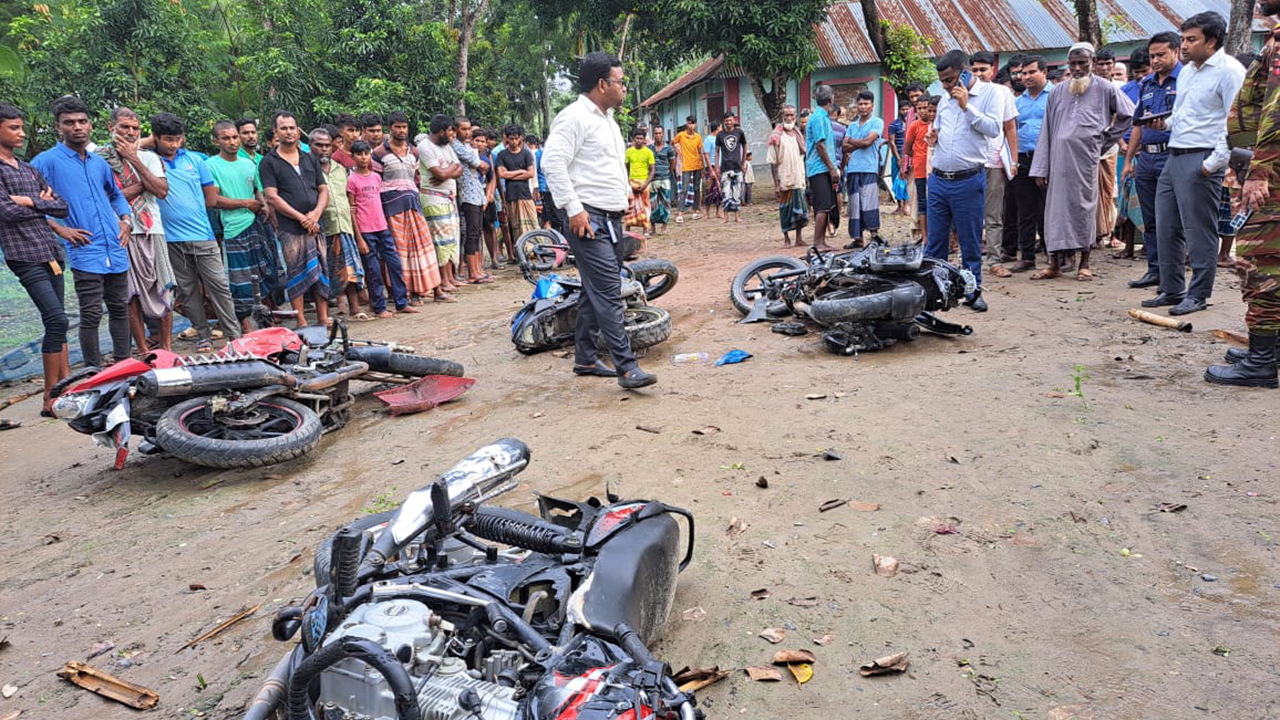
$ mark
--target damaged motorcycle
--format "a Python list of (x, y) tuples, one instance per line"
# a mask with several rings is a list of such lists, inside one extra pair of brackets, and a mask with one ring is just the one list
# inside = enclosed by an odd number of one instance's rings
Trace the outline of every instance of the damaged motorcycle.
[[(922, 330), (944, 335), (970, 335), (972, 327), (942, 320), (933, 313), (954, 308), (976, 289), (975, 277), (968, 271), (941, 260), (926, 257), (920, 244), (892, 245), (876, 240), (864, 248), (846, 253), (825, 253), (811, 248), (804, 258), (773, 256), (756, 260), (741, 269), (731, 284), (731, 300), (744, 317), (742, 323), (780, 319), (790, 316), (809, 319), (823, 328), (823, 346), (841, 356), (882, 349), (900, 341), (914, 340)], [(803, 326), (781, 328), (797, 334), (805, 332)]]
[(692, 561), (694, 524), (690, 512), (655, 501), (607, 499), (578, 502), (538, 495), (539, 516), (487, 504), (516, 486), (515, 476), (529, 464), (530, 451), (523, 442), (508, 437), (481, 448), (426, 486), (410, 494), (398, 510), (364, 517), (338, 530), (317, 547), (314, 562), (316, 588), (298, 605), (278, 611), (272, 633), (281, 642), (297, 641), (278, 663), (246, 711), (244, 720), (689, 720), (700, 718), (693, 695), (678, 689), (667, 667), (647, 649), (663, 628), (673, 603), (678, 574)]
[(131, 436), (140, 435), (139, 451), (146, 455), (165, 453), (190, 463), (215, 468), (259, 467), (299, 457), (316, 447), (323, 433), (345, 426), (355, 399), (349, 389), (352, 380), (395, 383), (430, 375), (463, 376), (460, 363), (413, 354), (413, 349), (392, 343), (350, 340), (344, 323), (335, 322), (330, 332), (316, 326), (293, 330), (282, 327), (267, 327), (242, 335), (217, 354), (185, 357), (159, 349), (140, 359), (131, 358), (102, 369), (88, 366), (54, 387), (54, 413), (75, 431), (92, 436), (97, 445), (115, 449), (114, 468), (120, 470), (128, 457)]

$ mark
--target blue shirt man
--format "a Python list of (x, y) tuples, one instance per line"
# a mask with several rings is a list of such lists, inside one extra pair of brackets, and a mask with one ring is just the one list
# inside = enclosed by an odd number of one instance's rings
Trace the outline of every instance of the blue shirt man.
[(127, 272), (129, 266), (128, 251), (121, 241), (121, 223), (131, 218), (131, 209), (117, 185), (109, 165), (103, 158), (87, 150), (82, 154), (62, 142), (32, 159), (31, 165), (41, 172), (55, 192), (68, 202), (69, 213), (66, 219), (56, 222), (68, 228), (84, 230), (88, 235), (86, 244), (75, 244), (64, 240), (71, 269), (98, 274), (111, 274)]
[[(1183, 65), (1179, 62), (1162, 82), (1155, 73), (1145, 77), (1140, 81), (1139, 96), (1135, 106), (1134, 120), (1137, 125), (1146, 115), (1166, 113), (1172, 110), (1177, 94), (1177, 80)], [(1154, 146), (1168, 144), (1171, 134), (1169, 130), (1159, 130), (1147, 125), (1143, 125), (1141, 135), (1142, 146)]]
[[(879, 167), (879, 141), (868, 147), (855, 149), (851, 152), (846, 167), (846, 173), (878, 173)], [(867, 139), (873, 132), (883, 138), (884, 124), (883, 119), (872, 116), (864, 122), (855, 117), (846, 129), (846, 138), (857, 140)]]
[(1030, 154), (1036, 149), (1043, 124), (1046, 109), (1050, 92), (1053, 87), (1052, 83), (1047, 83), (1037, 96), (1028, 89), (1015, 99), (1015, 103), (1018, 114), (1017, 121), (1017, 132), (1019, 155)]
[(169, 194), (158, 201), (165, 230), (167, 242), (193, 242), (210, 241), (215, 239), (205, 206), (204, 188), (214, 186), (214, 179), (205, 162), (193, 153), (184, 149), (179, 149), (171, 160), (162, 157), (169, 182)]
[(828, 113), (825, 108), (819, 107), (812, 112), (805, 128), (806, 156), (806, 175), (810, 177), (830, 172), (828, 167), (817, 150), (818, 143), (825, 141), (828, 156), (834, 163), (835, 157), (831, 121)]
[[(1134, 111), (1134, 122), (1136, 145), (1127, 151), (1125, 175), (1129, 174), (1129, 167), (1134, 167), (1133, 175), (1144, 222), (1143, 241), (1148, 267), (1143, 277), (1130, 283), (1134, 287), (1156, 286), (1160, 274), (1156, 214), (1156, 197), (1158, 180), (1169, 157), (1168, 143), (1171, 137), (1169, 129), (1161, 130), (1143, 121), (1146, 116), (1171, 112), (1177, 96), (1177, 81), (1182, 68), (1181, 62), (1176, 62), (1163, 80), (1156, 71), (1141, 79), (1139, 85), (1139, 99)], [(1167, 55), (1177, 56), (1176, 34), (1170, 33), (1168, 39), (1162, 42), (1154, 42), (1149, 45), (1163, 57)]]

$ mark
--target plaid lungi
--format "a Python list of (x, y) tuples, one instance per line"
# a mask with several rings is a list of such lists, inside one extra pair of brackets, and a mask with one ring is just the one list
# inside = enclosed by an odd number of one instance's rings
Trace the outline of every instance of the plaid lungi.
[(236, 314), (241, 319), (250, 316), (254, 302), (254, 276), (257, 276), (258, 288), (263, 299), (271, 300), (280, 287), (280, 265), (276, 250), (277, 246), (264, 224), (257, 219), (241, 234), (223, 240), (229, 284)]
[(303, 296), (309, 291), (314, 291), (317, 297), (325, 299), (329, 298), (329, 287), (323, 251), (322, 237), (319, 233), (298, 235), (279, 230), (277, 233), (286, 269), (285, 298), (288, 302)]
[(421, 296), (431, 295), (441, 283), (441, 279), (434, 245), (426, 219), (418, 209), (410, 209), (388, 217), (388, 225), (393, 237), (402, 265), (405, 284), (410, 295)]

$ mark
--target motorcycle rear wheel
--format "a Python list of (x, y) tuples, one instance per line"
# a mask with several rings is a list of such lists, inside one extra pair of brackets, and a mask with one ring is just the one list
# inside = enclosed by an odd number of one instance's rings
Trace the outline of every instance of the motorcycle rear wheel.
[(522, 266), (526, 265), (537, 271), (544, 272), (552, 270), (559, 264), (557, 256), (561, 254), (566, 260), (570, 251), (568, 243), (560, 233), (551, 229), (535, 229), (520, 236), (514, 244), (518, 261)]
[(169, 454), (190, 463), (213, 468), (249, 468), (265, 466), (300, 457), (316, 447), (322, 434), (321, 420), (314, 411), (296, 402), (280, 397), (272, 397), (259, 401), (250, 412), (234, 418), (213, 414), (209, 408), (209, 397), (196, 397), (176, 404), (162, 414), (156, 426), (156, 444)]
[(657, 258), (648, 258), (631, 263), (627, 266), (635, 280), (644, 286), (646, 299), (650, 301), (654, 300), (670, 291), (675, 285), (679, 277), (679, 271), (675, 264), (669, 261)]
[(802, 270), (809, 266), (801, 259), (790, 256), (769, 256), (752, 262), (741, 269), (731, 284), (731, 299), (735, 307), (744, 315), (750, 313), (755, 300), (762, 292), (764, 279), (771, 274), (781, 271)]
[(633, 349), (644, 349), (662, 342), (670, 337), (672, 330), (672, 320), (670, 315), (665, 309), (649, 306), (627, 307), (624, 312), (624, 329), (630, 340)]

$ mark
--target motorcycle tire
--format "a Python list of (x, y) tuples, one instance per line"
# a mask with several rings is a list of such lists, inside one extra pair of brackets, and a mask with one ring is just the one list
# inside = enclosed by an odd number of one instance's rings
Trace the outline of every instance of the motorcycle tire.
[(925, 288), (917, 283), (882, 280), (869, 284), (863, 288), (837, 291), (813, 301), (809, 310), (809, 317), (821, 325), (830, 326), (840, 322), (862, 323), (875, 322), (907, 322), (924, 310), (927, 298)]
[(633, 349), (644, 349), (662, 342), (670, 337), (672, 330), (672, 320), (670, 315), (665, 309), (649, 306), (626, 308), (624, 315), (624, 329), (630, 340)]
[(635, 280), (644, 287), (646, 299), (650, 301), (654, 300), (670, 291), (675, 285), (678, 280), (679, 272), (675, 264), (669, 261), (657, 258), (649, 258), (632, 263), (627, 266)]
[(319, 443), (323, 429), (320, 417), (309, 408), (286, 398), (270, 397), (262, 400), (255, 406), (291, 424), (288, 431), (282, 434), (248, 438), (210, 437), (200, 432), (194, 421), (220, 434), (230, 426), (196, 416), (208, 405), (209, 398), (201, 396), (183, 401), (171, 407), (162, 414), (155, 428), (156, 445), (174, 457), (200, 466), (229, 469), (261, 467), (300, 457), (315, 448)]
[(392, 352), (386, 367), (371, 368), (377, 371), (414, 377), (421, 377), (431, 375), (442, 375), (460, 377), (464, 376), (464, 368), (462, 364), (452, 361), (436, 358), (396, 352)]
[[(328, 584), (332, 557), (332, 548), (337, 531), (328, 535), (317, 547), (314, 553), (313, 564), (314, 579), (316, 587)], [(354, 520), (346, 526), (360, 533), (382, 524), (390, 522), (397, 511), (391, 510), (365, 516)]]
[(763, 274), (772, 271), (804, 270), (809, 266), (801, 259), (789, 256), (769, 256), (752, 262), (741, 269), (731, 283), (731, 300), (741, 314), (746, 315), (751, 311), (754, 301), (754, 297), (749, 291), (748, 285), (753, 278), (758, 278)]
[(542, 228), (523, 233), (515, 242), (516, 255), (519, 264), (540, 272), (550, 271), (559, 265), (556, 250), (560, 250), (565, 258), (570, 251), (568, 243), (560, 233), (552, 229)]

